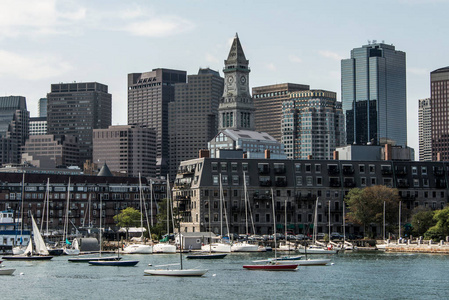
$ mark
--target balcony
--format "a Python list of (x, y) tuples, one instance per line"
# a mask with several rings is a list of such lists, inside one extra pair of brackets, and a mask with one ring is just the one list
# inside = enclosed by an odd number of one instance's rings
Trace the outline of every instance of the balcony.
[(257, 192), (256, 191), (253, 195), (253, 200), (271, 200), (271, 193), (264, 194), (260, 194)]
[(410, 186), (407, 180), (398, 180), (397, 184), (397, 188), (408, 188)]
[(434, 176), (444, 176), (444, 169), (442, 168), (434, 168), (433, 172)]
[(270, 180), (266, 180), (262, 181), (259, 181), (259, 186), (266, 186), (264, 187), (272, 186), (272, 181)]
[(395, 172), (396, 176), (401, 177), (403, 177), (407, 175), (407, 171), (406, 167), (396, 167)]
[(338, 175), (340, 172), (340, 168), (339, 170), (338, 166), (328, 166), (328, 174), (331, 175)]
[(270, 168), (268, 164), (263, 164), (265, 165), (260, 165), (258, 166), (258, 170), (259, 174), (269, 174), (270, 172)]
[(284, 174), (286, 173), (286, 169), (285, 166), (278, 166), (280, 167), (275, 167), (274, 170), (275, 174)]
[(381, 170), (381, 174), (385, 176), (389, 176), (393, 174), (393, 172), (391, 168), (382, 168)]
[(343, 174), (346, 175), (350, 175), (354, 174), (354, 168), (351, 166), (343, 166)]
[(341, 185), (341, 183), (339, 179), (330, 179), (329, 184), (330, 187), (340, 187)]
[(344, 183), (344, 187), (346, 187), (350, 188), (355, 187), (355, 182), (351, 181), (345, 181)]
[(446, 188), (447, 184), (446, 186), (446, 181), (443, 179), (436, 179), (436, 185), (435, 187), (439, 189), (443, 189)]
[(315, 201), (317, 199), (316, 195), (309, 193), (307, 194), (298, 194), (295, 196), (295, 200), (300, 201), (313, 201), (311, 200)]

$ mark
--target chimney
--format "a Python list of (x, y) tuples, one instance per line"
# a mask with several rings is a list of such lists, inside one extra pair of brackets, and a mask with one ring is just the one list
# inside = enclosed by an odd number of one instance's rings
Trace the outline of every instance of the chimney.
[(339, 152), (338, 151), (334, 151), (333, 154), (333, 160), (339, 160)]
[(265, 151), (265, 159), (270, 159), (270, 151), (271, 150), (267, 149)]
[(243, 159), (247, 159), (247, 153), (243, 153)]
[(312, 155), (308, 155), (307, 158), (308, 160), (312, 160)]
[(208, 158), (210, 157), (210, 153), (208, 149), (200, 149), (199, 152), (199, 158)]
[(437, 161), (441, 161), (441, 152), (438, 152), (437, 155)]
[(392, 148), (390, 144), (385, 144), (384, 148), (385, 150), (385, 160), (387, 161), (392, 160)]

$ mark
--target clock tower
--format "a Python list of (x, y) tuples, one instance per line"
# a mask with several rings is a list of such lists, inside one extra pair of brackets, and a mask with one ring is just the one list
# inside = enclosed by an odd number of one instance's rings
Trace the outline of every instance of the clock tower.
[(223, 95), (219, 104), (219, 130), (227, 129), (250, 130), (254, 130), (254, 110), (255, 110), (252, 99), (249, 92), (249, 74), (250, 70), (248, 66), (249, 62), (245, 56), (237, 34), (235, 35), (228, 57), (225, 61), (225, 66), (223, 70), (225, 77), (225, 83)]

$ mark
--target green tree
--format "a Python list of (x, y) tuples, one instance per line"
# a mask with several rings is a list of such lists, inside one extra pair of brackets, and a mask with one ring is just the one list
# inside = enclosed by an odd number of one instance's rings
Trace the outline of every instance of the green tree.
[(428, 229), (425, 235), (426, 238), (430, 238), (434, 240), (439, 240), (444, 238), (444, 237), (449, 235), (449, 207), (439, 210), (435, 211), (434, 214), (433, 219), (436, 223), (435, 225)]
[(390, 227), (397, 223), (399, 203), (400, 199), (397, 189), (390, 188), (382, 185), (375, 186), (369, 187), (363, 189), (357, 188), (351, 189), (345, 198), (345, 202), (348, 204), (349, 212), (347, 216), (350, 221), (362, 225), (364, 229), (364, 236), (372, 235), (370, 224), (374, 223), (382, 225), (383, 221), (383, 207), (385, 202), (385, 218), (386, 222)]
[(413, 232), (412, 230), (414, 236), (424, 236), (425, 232), (429, 230), (432, 226), (436, 225), (436, 221), (433, 219), (434, 215), (434, 212), (428, 209), (420, 208), (418, 208), (418, 209), (414, 211), (411, 222), (413, 230)]
[(126, 237), (128, 240), (128, 232), (130, 227), (135, 227), (140, 226), (141, 217), (142, 215), (139, 211), (132, 207), (128, 207), (124, 209), (119, 213), (120, 214), (113, 216), (114, 220), (117, 224), (120, 227), (124, 227), (126, 230)]
[[(167, 198), (160, 200), (160, 203), (158, 203), (158, 207), (157, 222), (151, 229), (152, 234), (156, 234), (160, 239), (164, 234), (167, 234), (167, 203), (168, 199)], [(174, 219), (176, 229), (178, 224), (177, 217), (177, 208), (173, 208), (173, 207), (170, 202), (169, 206), (168, 223), (170, 233), (173, 233), (173, 216), (175, 216)], [(173, 214), (172, 212), (173, 209)]]

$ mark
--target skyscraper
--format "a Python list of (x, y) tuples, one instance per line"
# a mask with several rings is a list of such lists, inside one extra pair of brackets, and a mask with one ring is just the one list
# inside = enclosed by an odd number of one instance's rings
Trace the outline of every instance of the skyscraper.
[(19, 96), (5, 96), (0, 98), (0, 163), (3, 164), (8, 163), (19, 164), (21, 161), (21, 146), (23, 146), (28, 136), (28, 131), (29, 113), (27, 109), (26, 101), (25, 97)]
[(282, 133), (283, 131), (282, 139), (287, 157), (293, 159), (307, 159), (311, 157), (314, 159), (332, 159), (335, 148), (344, 145), (344, 118), (340, 102), (336, 102), (336, 93), (323, 90), (309, 90), (307, 91), (298, 91), (290, 94), (290, 99), (283, 103)]
[(432, 141), (431, 118), (431, 102), (430, 97), (426, 99), (420, 99), (419, 102), (418, 118), (419, 126), (419, 161), (432, 161)]
[(374, 42), (352, 50), (350, 59), (344, 59), (341, 63), (342, 99), (343, 109), (346, 120), (346, 135), (348, 144), (383, 144), (387, 143), (405, 147), (407, 143), (406, 90), (406, 57), (405, 52), (396, 50), (395, 46)]
[(449, 67), (444, 67), (431, 72), (431, 78), (430, 82), (431, 86), (431, 117), (432, 139), (432, 160), (436, 160), (438, 159), (445, 161), (449, 161)]
[(170, 102), (174, 101), (174, 85), (177, 83), (186, 83), (186, 71), (163, 69), (154, 69), (150, 72), (128, 74), (128, 125), (139, 125), (156, 130), (157, 157), (156, 155), (156, 176), (166, 176), (169, 171), (169, 131), (168, 108)]
[(169, 104), (169, 125), (170, 147), (170, 175), (174, 177), (179, 164), (182, 161), (199, 157), (197, 152), (201, 149), (206, 149), (209, 141), (216, 135), (218, 124), (218, 104), (223, 92), (224, 80), (218, 72), (207, 68), (199, 70), (197, 75), (189, 75), (186, 83), (180, 83), (175, 85), (175, 100)]
[(92, 137), (93, 129), (97, 129), (106, 128), (111, 125), (112, 113), (112, 98), (108, 91), (108, 86), (95, 82), (89, 82), (85, 83), (60, 83), (51, 85), (51, 92), (47, 94), (48, 104), (47, 119), (48, 125), (47, 134), (62, 135), (73, 135), (78, 138), (78, 142), (80, 147), (80, 159), (79, 166), (81, 167), (86, 160), (92, 160)]
[(40, 98), (38, 101), (38, 117), (45, 118), (47, 117), (47, 108), (48, 102), (47, 98)]
[(282, 106), (283, 102), (290, 99), (290, 93), (295, 91), (308, 90), (311, 88), (307, 85), (287, 83), (278, 84), (256, 87), (252, 88), (252, 92), (255, 109), (255, 124), (256, 130), (266, 132), (276, 139), (277, 141), (281, 141), (282, 136), (281, 121), (283, 113)]

